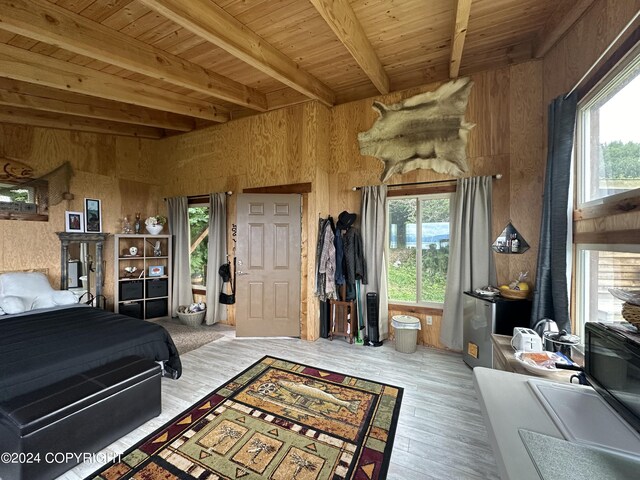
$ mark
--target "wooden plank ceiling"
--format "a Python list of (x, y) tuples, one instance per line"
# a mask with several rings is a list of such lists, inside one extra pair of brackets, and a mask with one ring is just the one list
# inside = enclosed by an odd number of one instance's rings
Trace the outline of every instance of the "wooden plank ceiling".
[(563, 2), (553, 0), (111, 0), (0, 0), (0, 122), (156, 138), (314, 99), (328, 106), (541, 57), (589, 7), (594, 0)]

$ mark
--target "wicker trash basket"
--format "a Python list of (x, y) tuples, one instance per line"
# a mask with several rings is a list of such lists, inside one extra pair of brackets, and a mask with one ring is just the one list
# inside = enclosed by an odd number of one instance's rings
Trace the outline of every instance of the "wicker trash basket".
[(206, 309), (202, 311), (196, 312), (187, 312), (187, 306), (180, 306), (177, 311), (178, 317), (181, 323), (188, 326), (192, 327), (196, 327), (201, 325), (206, 313)]

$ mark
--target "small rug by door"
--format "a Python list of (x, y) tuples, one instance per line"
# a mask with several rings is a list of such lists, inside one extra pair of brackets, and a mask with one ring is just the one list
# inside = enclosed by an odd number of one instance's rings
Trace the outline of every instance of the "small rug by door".
[(180, 355), (196, 349), (206, 344), (223, 337), (223, 335), (213, 330), (213, 326), (204, 324), (196, 327), (191, 327), (183, 324), (176, 318), (163, 318), (159, 320), (153, 320), (153, 322), (164, 327), (171, 336)]
[(403, 392), (400, 388), (276, 358), (266, 356), (201, 400), (122, 455), (120, 463), (110, 464), (88, 478), (99, 480), (115, 480), (127, 478), (142, 480), (196, 479), (200, 480), (235, 479), (305, 480), (384, 479), (388, 468)]

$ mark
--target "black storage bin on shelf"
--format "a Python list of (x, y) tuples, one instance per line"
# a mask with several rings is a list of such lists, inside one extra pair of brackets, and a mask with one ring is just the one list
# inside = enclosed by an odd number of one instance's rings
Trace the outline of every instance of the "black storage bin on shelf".
[(146, 300), (146, 319), (167, 316), (168, 311), (167, 304), (167, 299), (159, 299), (155, 300)]
[(168, 279), (150, 279), (146, 281), (146, 298), (164, 297), (168, 295)]
[(143, 298), (143, 280), (135, 280), (133, 281), (121, 281), (119, 284), (120, 293), (119, 291), (119, 299), (122, 301), (130, 300), (139, 299)]
[(131, 302), (129, 303), (123, 303), (119, 304), (119, 313), (130, 317), (142, 319), (143, 317), (143, 307), (142, 302)]

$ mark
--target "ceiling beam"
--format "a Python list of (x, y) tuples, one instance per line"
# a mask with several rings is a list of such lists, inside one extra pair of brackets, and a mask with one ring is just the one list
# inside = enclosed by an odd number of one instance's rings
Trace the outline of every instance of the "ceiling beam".
[(66, 130), (81, 131), (104, 134), (139, 137), (141, 138), (158, 139), (164, 137), (164, 130), (151, 127), (115, 123), (106, 121), (39, 111), (27, 109), (0, 107), (0, 123), (7, 123)]
[(18, 81), (0, 77), (0, 105), (25, 108), (63, 114), (69, 114), (84, 117), (124, 123), (149, 126), (184, 132), (194, 130), (195, 125), (193, 118), (144, 108), (138, 106), (96, 98)]
[(4, 77), (59, 89), (170, 112), (220, 122), (228, 121), (228, 114), (225, 109), (204, 101), (113, 75), (106, 74), (89, 68), (56, 59), (4, 44), (0, 44), (0, 77)]
[(0, 0), (0, 28), (30, 38), (49, 44), (135, 72), (242, 106), (261, 111), (267, 111), (267, 103), (265, 95), (256, 90), (157, 48), (90, 20), (44, 0)]
[(389, 94), (389, 79), (360, 22), (356, 16), (348, 0), (310, 0), (314, 6), (338, 38), (350, 53), (381, 94)]
[(139, 0), (144, 4), (203, 39), (218, 46), (244, 62), (298, 91), (329, 106), (333, 105), (335, 96), (329, 88), (310, 74), (302, 69), (292, 60), (245, 26), (211, 0)]
[(449, 73), (450, 78), (457, 78), (459, 73), (467, 30), (471, 7), (472, 0), (457, 0), (457, 5), (455, 17), (455, 23), (452, 38), (452, 44), (450, 60)]
[(595, 0), (575, 0), (571, 2), (557, 2), (557, 7), (549, 18), (543, 29), (538, 34), (534, 47), (534, 58), (542, 58), (565, 34), (580, 18), (592, 4)]

